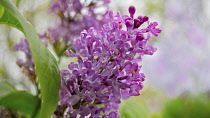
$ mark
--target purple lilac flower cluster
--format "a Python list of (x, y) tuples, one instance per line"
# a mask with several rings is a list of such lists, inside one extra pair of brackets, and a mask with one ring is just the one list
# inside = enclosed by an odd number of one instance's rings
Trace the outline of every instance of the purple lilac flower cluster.
[[(143, 55), (152, 55), (157, 49), (151, 45), (148, 45), (148, 41), (150, 40), (152, 35), (157, 36), (162, 31), (155, 27), (159, 24), (156, 22), (149, 22), (149, 18), (146, 16), (139, 16), (136, 18), (134, 18), (135, 11), (135, 7), (131, 6), (129, 9), (130, 16), (127, 15), (121, 16), (118, 11), (115, 16), (112, 11), (109, 11), (108, 16), (110, 20), (107, 24), (104, 24), (100, 31), (94, 28), (91, 28), (82, 32), (79, 38), (76, 39), (73, 43), (74, 48), (75, 52), (70, 50), (65, 53), (71, 57), (75, 57), (78, 59), (77, 63), (71, 62), (68, 66), (69, 70), (61, 70), (61, 77), (60, 100), (59, 105), (67, 107), (67, 115), (73, 118), (79, 117), (83, 118), (88, 115), (91, 118), (117, 118), (121, 116), (118, 112), (121, 99), (127, 99), (131, 96), (136, 96), (140, 95), (140, 91), (143, 87), (142, 83), (145, 79), (145, 75), (140, 72), (142, 66), (137, 63), (141, 61)], [(149, 25), (145, 28), (139, 28), (143, 23), (147, 23)]]
[[(64, 42), (65, 47), (66, 46), (70, 46), (73, 40), (74, 39), (80, 35), (81, 31), (89, 29), (91, 27), (95, 27), (93, 28), (99, 29), (99, 27), (107, 21), (103, 19), (103, 18), (106, 13), (107, 13), (108, 9), (108, 5), (110, 1), (111, 0), (83, 0), (85, 1), (77, 0), (59, 0), (52, 2), (51, 5), (50, 13), (56, 14), (60, 19), (60, 21), (56, 21), (56, 26), (53, 28), (49, 28), (47, 37), (53, 45), (60, 42)], [(101, 9), (103, 9), (98, 13), (97, 11)]]

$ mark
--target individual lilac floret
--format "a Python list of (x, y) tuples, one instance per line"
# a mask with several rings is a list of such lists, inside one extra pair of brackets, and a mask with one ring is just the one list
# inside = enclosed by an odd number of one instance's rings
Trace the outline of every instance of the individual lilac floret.
[[(59, 21), (57, 20), (54, 27), (49, 29), (46, 36), (50, 41), (56, 49), (57, 43), (61, 43), (64, 48), (71, 46), (72, 40), (79, 36), (81, 31), (85, 29), (87, 30), (91, 27), (98, 29), (105, 23), (106, 23), (106, 19), (104, 19), (105, 14), (107, 14), (109, 8), (108, 5), (110, 1), (111, 0), (96, 0), (98, 1), (92, 0), (88, 0), (83, 1), (79, 0), (56, 0), (51, 3), (50, 13), (56, 14), (59, 17)], [(102, 8), (106, 8), (100, 12), (97, 11), (100, 9), (104, 9)], [(60, 52), (65, 51), (64, 49)], [(58, 56), (61, 56), (58, 54), (57, 52)]]
[[(149, 22), (147, 16), (143, 17), (139, 16), (138, 18), (143, 18), (138, 21), (132, 17), (135, 13), (131, 9), (135, 9), (135, 7), (130, 7), (129, 11), (131, 15), (129, 16), (127, 15), (121, 16), (119, 12), (115, 16), (111, 10), (108, 15), (110, 20), (107, 24), (103, 25), (100, 31), (92, 27), (87, 31), (83, 31), (80, 35), (73, 43), (74, 48), (75, 52), (70, 50), (65, 53), (71, 57), (75, 57), (78, 59), (77, 63), (71, 62), (68, 66), (69, 70), (61, 70), (61, 79), (60, 100), (59, 105), (68, 107), (67, 113), (70, 117), (75, 118), (79, 116), (83, 118), (88, 115), (91, 118), (120, 118), (119, 109), (119, 104), (121, 103), (121, 99), (127, 99), (131, 96), (136, 96), (140, 95), (140, 91), (143, 87), (142, 83), (145, 79), (145, 75), (140, 72), (142, 66), (138, 64), (142, 59), (143, 55), (152, 55), (157, 49), (151, 45), (147, 45), (151, 37), (150, 34), (156, 36), (161, 30), (157, 28), (156, 22)], [(146, 28), (140, 29), (139, 28), (143, 22), (148, 22), (148, 26)], [(137, 26), (135, 22), (139, 22), (140, 25)], [(124, 29), (122, 28), (127, 27)]]

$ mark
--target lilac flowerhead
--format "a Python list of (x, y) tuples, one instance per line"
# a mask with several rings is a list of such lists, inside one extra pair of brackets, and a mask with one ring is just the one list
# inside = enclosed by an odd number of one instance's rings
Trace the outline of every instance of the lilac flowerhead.
[[(99, 30), (92, 27), (88, 31), (84, 30), (80, 35), (73, 43), (75, 51), (66, 51), (66, 54), (71, 57), (75, 57), (78, 59), (76, 64), (72, 62), (68, 65), (69, 69), (67, 70), (61, 70), (61, 78), (60, 101), (60, 105), (63, 106), (67, 105), (68, 109), (68, 115), (71, 117), (76, 117), (78, 114), (82, 117), (89, 116), (92, 118), (104, 117), (111, 118), (116, 118), (120, 117), (118, 112), (121, 99), (127, 99), (131, 96), (136, 96), (140, 95), (140, 91), (143, 87), (142, 83), (145, 79), (145, 75), (141, 71), (141, 65), (137, 64), (142, 60), (143, 55), (152, 55), (157, 49), (151, 45), (147, 45), (151, 37), (150, 34), (154, 30), (148, 30), (151, 23), (148, 24), (148, 27), (140, 29), (139, 27), (134, 27), (135, 23), (135, 19), (131, 16), (126, 16), (128, 15), (121, 16), (119, 12), (115, 16), (111, 10), (108, 15), (109, 19), (110, 19), (108, 23), (103, 25), (103, 27)], [(146, 16), (143, 21), (138, 22), (147, 22)], [(153, 27), (154, 29), (158, 28)]]

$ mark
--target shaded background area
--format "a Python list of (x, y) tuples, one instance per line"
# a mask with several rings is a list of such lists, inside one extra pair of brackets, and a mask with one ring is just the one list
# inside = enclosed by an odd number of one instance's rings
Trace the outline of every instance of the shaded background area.
[[(111, 0), (111, 4), (110, 7), (115, 11), (121, 11), (121, 14), (128, 14), (127, 10), (128, 6), (133, 5), (137, 8), (137, 14), (144, 16), (145, 15), (149, 16), (151, 21), (157, 21), (162, 31), (161, 35), (157, 38), (154, 38), (152, 44), (159, 49), (153, 56), (146, 56), (141, 63), (143, 65), (142, 70), (146, 74), (146, 79), (144, 83), (144, 87), (139, 97), (133, 97), (126, 101), (122, 102), (120, 111), (123, 118), (175, 118), (179, 117), (184, 118), (206, 118), (210, 117), (210, 91), (210, 44), (209, 40), (210, 38), (209, 31), (210, 33), (210, 1), (206, 0), (137, 0), (124, 1), (120, 0)], [(16, 58), (25, 56), (21, 53), (13, 52), (13, 46), (24, 36), (18, 30), (4, 25), (0, 25), (0, 45), (1, 49), (0, 52), (0, 79), (6, 79), (20, 90), (27, 90), (35, 93), (35, 88), (31, 86), (30, 82), (25, 75), (24, 75), (16, 64)], [(48, 15), (47, 10), (49, 7), (50, 0), (21, 0), (18, 6), (21, 11), (24, 15), (35, 27), (38, 32), (43, 33), (50, 27), (54, 25), (54, 21), (57, 16)], [(69, 62), (64, 59), (59, 67), (64, 68), (65, 64)]]

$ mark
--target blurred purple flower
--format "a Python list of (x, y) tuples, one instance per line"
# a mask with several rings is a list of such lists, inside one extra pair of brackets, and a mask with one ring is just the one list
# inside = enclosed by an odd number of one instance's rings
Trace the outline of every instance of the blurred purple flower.
[[(158, 48), (161, 52), (156, 53), (155, 57), (151, 60), (146, 60), (144, 67), (144, 72), (148, 74), (149, 81), (152, 85), (161, 89), (171, 96), (177, 96), (181, 94), (186, 92), (190, 92), (194, 94), (197, 94), (204, 91), (210, 90), (210, 86), (208, 85), (210, 82), (210, 73), (207, 71), (210, 70), (210, 63), (209, 59), (210, 55), (209, 50), (209, 34), (208, 36), (209, 29), (205, 28), (209, 26), (208, 21), (206, 17), (203, 12), (202, 1), (198, 1), (188, 0), (184, 2), (184, 4), (182, 0), (167, 0), (165, 4), (166, 17), (165, 22), (166, 26), (171, 26), (167, 27), (167, 31), (165, 39), (157, 43)], [(148, 63), (152, 63), (149, 66)]]
[(22, 69), (23, 73), (24, 73), (29, 76), (29, 78), (33, 81), (35, 80), (36, 76), (35, 71), (34, 64), (30, 51), (29, 45), (27, 40), (26, 39), (22, 39), (21, 42), (15, 45), (14, 48), (15, 51), (20, 51), (24, 52), (26, 57), (25, 60), (25, 61), (22, 59), (18, 59), (16, 63), (17, 63), (20, 68)]
[(81, 31), (89, 29), (90, 27), (94, 27), (96, 29), (100, 29), (100, 28), (106, 21), (105, 17), (104, 17), (107, 13), (109, 8), (108, 5), (110, 1), (111, 0), (92, 0), (88, 1), (72, 0), (59, 0), (51, 2), (51, 6), (49, 12), (54, 14), (58, 16), (60, 21), (56, 21), (55, 27), (49, 28), (49, 29), (46, 36), (50, 41), (52, 44), (56, 45), (55, 43), (63, 42), (63, 46), (65, 47), (69, 47), (74, 39), (79, 36)]
[[(28, 41), (25, 39), (23, 39), (19, 42), (21, 43), (19, 43), (14, 46), (14, 50), (16, 51), (20, 51), (24, 53), (25, 54), (25, 58), (23, 59), (19, 59), (16, 61), (17, 65), (21, 68), (23, 73), (24, 73), (29, 77), (32, 82), (34, 82), (36, 78), (35, 68), (33, 59), (32, 58), (32, 57), (29, 46)], [(46, 40), (43, 40), (44, 36), (39, 34), (38, 34), (40, 38), (46, 47), (47, 45), (47, 44)]]

